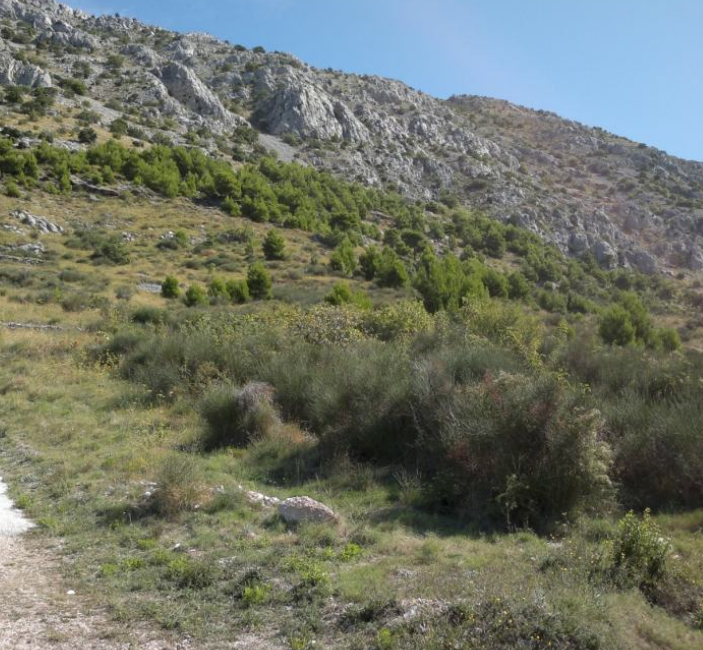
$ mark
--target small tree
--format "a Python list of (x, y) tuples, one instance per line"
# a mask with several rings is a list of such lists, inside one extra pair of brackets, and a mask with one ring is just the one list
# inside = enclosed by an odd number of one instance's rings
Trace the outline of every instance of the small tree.
[(249, 291), (252, 297), (257, 300), (267, 300), (272, 298), (272, 280), (270, 274), (260, 261), (249, 266), (247, 277), (247, 283)]
[(376, 246), (372, 245), (364, 251), (360, 257), (359, 262), (362, 274), (366, 280), (373, 280), (378, 270), (380, 263), (380, 252)]
[(179, 297), (181, 292), (180, 290), (179, 283), (177, 278), (173, 276), (167, 276), (162, 283), (161, 288), (161, 294), (163, 298), (170, 299), (175, 299)]
[(357, 260), (354, 247), (346, 236), (337, 246), (330, 257), (330, 265), (333, 270), (340, 271), (348, 276), (352, 276), (357, 266)]
[(530, 293), (531, 287), (530, 283), (522, 273), (518, 271), (513, 271), (508, 277), (508, 289), (509, 297), (514, 300), (519, 300), (527, 297)]
[(406, 286), (410, 280), (405, 266), (400, 258), (394, 250), (387, 246), (383, 250), (377, 274), (377, 280), (379, 285), (384, 287), (399, 288)]
[(263, 250), (266, 260), (281, 260), (285, 259), (285, 239), (274, 229), (270, 229), (263, 243)]

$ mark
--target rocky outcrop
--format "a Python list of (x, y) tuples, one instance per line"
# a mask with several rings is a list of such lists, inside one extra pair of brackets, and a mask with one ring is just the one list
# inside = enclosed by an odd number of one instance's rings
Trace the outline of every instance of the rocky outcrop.
[(56, 224), (43, 217), (33, 215), (23, 210), (16, 210), (11, 212), (10, 211), (10, 216), (19, 221), (30, 228), (45, 234), (62, 234), (64, 231), (63, 227)]
[(30, 87), (51, 86), (52, 82), (51, 76), (46, 72), (37, 66), (32, 64), (19, 62), (9, 54), (5, 53), (0, 53), (0, 84), (5, 85), (17, 85)]
[(201, 117), (208, 118), (226, 129), (246, 122), (242, 118), (233, 114), (226, 109), (218, 97), (201, 81), (193, 70), (177, 62), (173, 62), (154, 70), (154, 74), (158, 77), (171, 96), (190, 111)]
[(334, 101), (322, 91), (309, 84), (283, 86), (259, 111), (259, 120), (268, 132), (275, 135), (291, 133), (305, 138), (336, 139), (357, 142), (366, 142), (369, 138), (368, 130), (341, 101)]

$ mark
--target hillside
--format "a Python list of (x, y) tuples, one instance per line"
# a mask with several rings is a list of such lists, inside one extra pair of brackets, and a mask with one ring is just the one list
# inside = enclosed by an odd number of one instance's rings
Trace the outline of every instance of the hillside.
[(674, 268), (700, 270), (703, 265), (701, 242), (703, 217), (703, 163), (684, 161), (597, 129), (588, 128), (542, 111), (536, 112), (499, 101), (474, 97), (455, 97), (442, 102), (395, 81), (313, 68), (291, 55), (248, 50), (201, 34), (176, 34), (129, 19), (111, 16), (92, 17), (45, 0), (2, 0), (0, 12), (6, 21), (1, 76), (8, 83), (46, 86), (77, 77), (87, 85), (94, 110), (105, 125), (123, 115), (137, 139), (158, 136), (186, 143), (188, 133), (199, 130), (207, 148), (241, 156), (241, 148), (232, 139), (232, 131), (250, 124), (261, 134), (260, 142), (287, 160), (294, 158), (366, 183), (391, 187), (412, 198), (429, 199), (450, 195), (469, 206), (482, 208), (501, 221), (522, 224), (573, 255), (593, 254), (604, 267), (622, 265), (647, 273)]
[[(464, 96), (439, 101), (394, 81), (313, 68), (289, 55), (247, 49), (200, 34), (180, 35), (117, 16), (90, 16), (46, 0), (0, 0), (0, 497), (0, 648), (66, 649), (334, 650), (698, 650), (703, 644), (703, 286), (702, 279), (703, 168), (616, 136), (498, 100)], [(35, 526), (20, 537), (5, 536), (5, 482), (9, 496)]]

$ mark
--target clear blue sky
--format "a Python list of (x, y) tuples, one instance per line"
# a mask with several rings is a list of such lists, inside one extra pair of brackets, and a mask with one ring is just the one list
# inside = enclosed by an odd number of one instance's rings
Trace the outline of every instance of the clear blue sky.
[(683, 157), (703, 160), (703, 0), (65, 0), (74, 6), (96, 13), (118, 13), (178, 31), (206, 31), (235, 43), (293, 53), (312, 65), (393, 77), (440, 98), (463, 93), (497, 97), (535, 108), (542, 108), (656, 146)]

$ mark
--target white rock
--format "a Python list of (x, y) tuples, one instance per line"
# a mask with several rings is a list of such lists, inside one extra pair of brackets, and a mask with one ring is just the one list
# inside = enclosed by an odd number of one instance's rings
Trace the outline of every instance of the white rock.
[(287, 499), (278, 505), (278, 510), (281, 517), (288, 523), (319, 522), (327, 522), (337, 520), (337, 515), (327, 506), (307, 496), (301, 496)]

